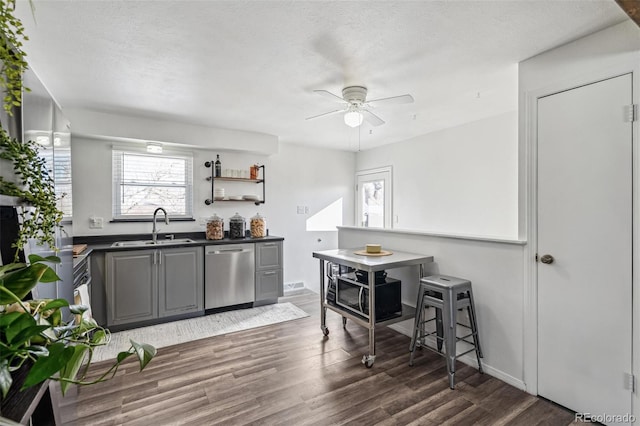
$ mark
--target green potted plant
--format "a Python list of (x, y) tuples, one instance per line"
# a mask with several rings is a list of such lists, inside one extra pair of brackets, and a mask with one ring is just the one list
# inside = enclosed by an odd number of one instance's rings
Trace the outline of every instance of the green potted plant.
[[(13, 262), (0, 267), (0, 391), (4, 397), (12, 383), (11, 372), (27, 362), (33, 363), (24, 386), (31, 386), (50, 378), (61, 381), (63, 393), (70, 383), (85, 383), (79, 367), (85, 362), (84, 374), (90, 363), (93, 349), (108, 342), (109, 332), (98, 325), (94, 320), (81, 317), (86, 307), (70, 305), (65, 299), (22, 301), (38, 283), (52, 283), (60, 279), (49, 264), (60, 262), (56, 256), (44, 258), (34, 255), (29, 256), (28, 263), (19, 262), (18, 254), (32, 238), (39, 243), (53, 245), (53, 235), (62, 218), (62, 213), (57, 209), (54, 187), (43, 159), (38, 156), (38, 146), (32, 141), (21, 143), (10, 137), (0, 128), (0, 158), (11, 162), (15, 173), (19, 178), (18, 184), (0, 175), (0, 194), (16, 197), (23, 205), (20, 209), (21, 226), (18, 238), (12, 245), (17, 249)], [(111, 373), (115, 373), (119, 364), (131, 355), (137, 355), (142, 370), (155, 354), (155, 348), (132, 341), (130, 349), (119, 354), (114, 365), (101, 377), (91, 383), (104, 380)], [(61, 310), (66, 306), (77, 316), (73, 323), (63, 323)]]
[[(5, 396), (12, 383), (11, 372), (23, 366), (25, 362), (30, 363), (30, 370), (23, 387), (35, 385), (48, 379), (59, 380), (63, 394), (71, 383), (90, 384), (105, 380), (112, 376), (123, 361), (133, 355), (138, 357), (141, 371), (157, 352), (154, 347), (132, 341), (129, 349), (120, 353), (112, 366), (99, 378), (88, 382), (84, 381), (95, 347), (109, 343), (109, 332), (90, 318), (83, 318), (82, 314), (87, 308), (80, 305), (71, 305), (65, 299), (41, 300), (23, 300), (38, 283), (53, 283), (60, 279), (49, 264), (60, 262), (59, 258), (52, 256), (45, 258), (30, 254), (28, 262), (19, 262), (18, 254), (32, 238), (39, 243), (53, 245), (53, 234), (63, 215), (57, 208), (53, 182), (49, 175), (45, 162), (38, 156), (38, 146), (32, 141), (21, 143), (7, 135), (4, 130), (0, 128), (0, 158), (11, 161), (15, 173), (19, 178), (18, 184), (0, 175), (0, 194), (16, 197), (22, 204), (20, 215), (22, 222), (18, 238), (12, 245), (17, 249), (14, 261), (0, 267), (0, 395)], [(63, 322), (61, 309), (67, 307), (77, 317), (69, 323)]]
[[(62, 214), (57, 207), (53, 181), (42, 158), (38, 156), (38, 145), (31, 141), (22, 143), (11, 137), (0, 126), (0, 161), (4, 161), (0, 178), (0, 194), (17, 199), (21, 223), (17, 239), (11, 242), (16, 251), (12, 262), (0, 266), (0, 401), (6, 396), (13, 383), (13, 373), (19, 369), (29, 368), (22, 390), (50, 379), (60, 381), (63, 394), (71, 384), (91, 384), (106, 380), (113, 376), (122, 362), (131, 356), (138, 357), (141, 371), (157, 353), (153, 346), (132, 341), (129, 349), (119, 353), (113, 364), (97, 379), (85, 381), (94, 349), (109, 342), (110, 333), (93, 320), (82, 315), (87, 307), (70, 303), (63, 299), (25, 300), (38, 283), (53, 284), (60, 279), (51, 265), (61, 262), (57, 256), (42, 257), (30, 254), (27, 262), (22, 262), (19, 255), (32, 239), (39, 244), (46, 244), (56, 251), (54, 235), (61, 222)], [(22, 73), (26, 68), (25, 53), (20, 49), (25, 38), (20, 20), (13, 15), (16, 0), (0, 0), (0, 85), (4, 90), (3, 107), (9, 114), (22, 103)], [(62, 308), (68, 308), (76, 317), (67, 323), (62, 316)]]

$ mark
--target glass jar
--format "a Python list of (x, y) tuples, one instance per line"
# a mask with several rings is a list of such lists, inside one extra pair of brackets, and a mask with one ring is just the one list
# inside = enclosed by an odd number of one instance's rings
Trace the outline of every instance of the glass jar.
[(250, 179), (255, 180), (259, 179), (258, 178), (259, 167), (257, 164), (250, 167)]
[(266, 222), (264, 216), (263, 218), (258, 212), (255, 216), (250, 219), (250, 233), (252, 238), (260, 238), (266, 236)]
[(229, 238), (234, 239), (245, 238), (245, 228), (246, 224), (245, 219), (237, 213), (229, 219)]
[(206, 240), (220, 240), (224, 238), (224, 223), (223, 219), (216, 214), (209, 218), (206, 225)]

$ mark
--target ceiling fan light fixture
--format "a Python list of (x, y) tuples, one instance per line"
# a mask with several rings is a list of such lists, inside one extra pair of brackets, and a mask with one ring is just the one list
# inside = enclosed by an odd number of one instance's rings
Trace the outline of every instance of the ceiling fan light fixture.
[(349, 126), (354, 128), (359, 126), (362, 124), (363, 120), (363, 116), (361, 112), (355, 111), (349, 111), (344, 114), (344, 120), (345, 124)]

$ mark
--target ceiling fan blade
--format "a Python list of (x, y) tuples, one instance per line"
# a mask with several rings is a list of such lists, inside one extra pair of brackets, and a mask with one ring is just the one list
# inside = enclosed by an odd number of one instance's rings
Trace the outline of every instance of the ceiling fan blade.
[(341, 97), (336, 95), (328, 91), (324, 90), (314, 90), (314, 93), (316, 93), (322, 96), (332, 100), (336, 102), (340, 102), (344, 103), (346, 101)]
[(361, 109), (361, 111), (365, 120), (374, 126), (378, 126), (383, 124), (386, 122), (370, 111), (366, 109)]
[(369, 101), (365, 103), (369, 105), (375, 107), (386, 105), (395, 104), (413, 103), (414, 101), (413, 97), (408, 94), (396, 96), (386, 98), (382, 98)]
[(317, 118), (329, 115), (336, 113), (342, 112), (345, 110), (343, 109), (338, 109), (340, 110), (336, 110), (324, 113), (306, 118), (306, 120), (308, 120)]

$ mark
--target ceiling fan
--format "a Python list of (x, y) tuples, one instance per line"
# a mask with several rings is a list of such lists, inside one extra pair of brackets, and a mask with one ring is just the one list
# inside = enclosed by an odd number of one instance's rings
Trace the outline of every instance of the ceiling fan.
[(333, 114), (344, 112), (344, 120), (347, 125), (351, 127), (357, 127), (361, 125), (364, 120), (375, 126), (383, 125), (386, 122), (369, 110), (372, 108), (394, 104), (411, 103), (415, 100), (408, 94), (366, 101), (367, 88), (363, 86), (347, 86), (342, 91), (342, 97), (325, 90), (314, 90), (315, 93), (328, 98), (332, 100), (343, 104), (342, 108), (317, 115), (306, 118), (308, 120)]

